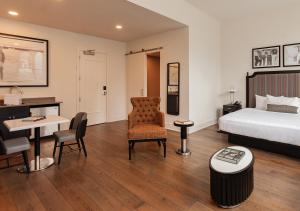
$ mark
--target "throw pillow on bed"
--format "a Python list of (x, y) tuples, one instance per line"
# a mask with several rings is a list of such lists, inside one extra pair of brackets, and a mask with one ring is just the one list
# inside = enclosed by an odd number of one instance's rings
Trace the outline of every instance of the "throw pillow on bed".
[[(267, 95), (267, 106), (268, 104), (277, 105), (282, 105), (294, 107), (298, 108), (296, 113), (300, 113), (299, 112), (300, 103), (299, 98), (295, 97), (283, 97), (285, 96), (276, 97), (269, 95)], [(279, 109), (278, 107), (276, 108), (280, 110), (283, 109), (283, 110), (287, 109), (290, 111), (296, 109), (294, 108), (281, 108)], [(286, 112), (289, 113), (295, 113), (293, 112)], [(281, 111), (283, 112), (285, 111)]]
[(267, 104), (284, 105), (299, 107), (299, 98), (295, 97), (283, 97), (285, 96), (276, 97), (269, 95), (267, 95)]
[(256, 95), (255, 94), (256, 102), (256, 109), (262, 110), (266, 110), (267, 108), (267, 97)]
[(297, 114), (298, 112), (298, 107), (294, 106), (284, 105), (268, 104), (267, 105), (267, 111), (276, 112), (288, 113), (292, 113)]

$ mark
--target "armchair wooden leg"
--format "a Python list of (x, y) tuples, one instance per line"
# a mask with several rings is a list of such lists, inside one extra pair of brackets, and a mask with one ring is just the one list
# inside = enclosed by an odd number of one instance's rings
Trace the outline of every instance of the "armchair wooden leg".
[(26, 168), (26, 172), (29, 173), (30, 172), (30, 168), (28, 158), (27, 151), (23, 151), (22, 153), (24, 161), (25, 166)]
[(57, 147), (57, 140), (55, 140), (53, 152), (53, 158), (55, 158), (56, 149)]
[(132, 148), (131, 144), (132, 144), (131, 140), (128, 140), (128, 148), (129, 152), (128, 150), (129, 156), (129, 160), (131, 160), (131, 148)]
[(131, 148), (134, 149), (135, 142), (132, 142), (131, 144)]
[(7, 167), (8, 169), (10, 166), (9, 158), (6, 159)]
[(159, 139), (158, 142), (157, 142), (159, 147), (161, 147), (161, 141)]
[(164, 149), (164, 158), (166, 158), (166, 139), (162, 140), (162, 141)]

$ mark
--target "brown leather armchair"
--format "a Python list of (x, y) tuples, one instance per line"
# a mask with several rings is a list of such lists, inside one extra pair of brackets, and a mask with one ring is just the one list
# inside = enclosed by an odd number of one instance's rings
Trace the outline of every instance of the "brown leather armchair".
[(164, 149), (164, 157), (166, 157), (166, 149), (167, 131), (165, 128), (165, 124), (164, 113), (159, 111), (160, 97), (135, 97), (130, 99), (133, 106), (133, 110), (128, 116), (128, 138), (129, 156), (129, 160), (131, 160), (131, 150), (133, 149), (136, 142), (151, 142), (149, 141), (157, 142), (160, 147), (162, 142)]

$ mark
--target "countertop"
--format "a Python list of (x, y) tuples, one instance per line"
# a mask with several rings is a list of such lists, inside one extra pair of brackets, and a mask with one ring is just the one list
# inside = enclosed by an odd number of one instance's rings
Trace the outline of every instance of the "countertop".
[(43, 97), (41, 98), (23, 98), (22, 100), (22, 104), (18, 105), (5, 105), (3, 101), (4, 100), (0, 100), (0, 108), (13, 107), (21, 107), (23, 106), (36, 107), (50, 105), (48, 106), (55, 105), (63, 103), (60, 101), (56, 101), (55, 97)]

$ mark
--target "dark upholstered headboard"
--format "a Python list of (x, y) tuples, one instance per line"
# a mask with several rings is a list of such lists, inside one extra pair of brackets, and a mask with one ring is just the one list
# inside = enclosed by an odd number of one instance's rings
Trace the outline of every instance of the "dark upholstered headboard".
[(246, 83), (246, 107), (255, 107), (255, 95), (267, 96), (267, 94), (275, 96), (298, 97), (300, 97), (300, 70), (291, 70), (289, 71), (273, 71), (255, 72), (250, 76), (247, 72)]

